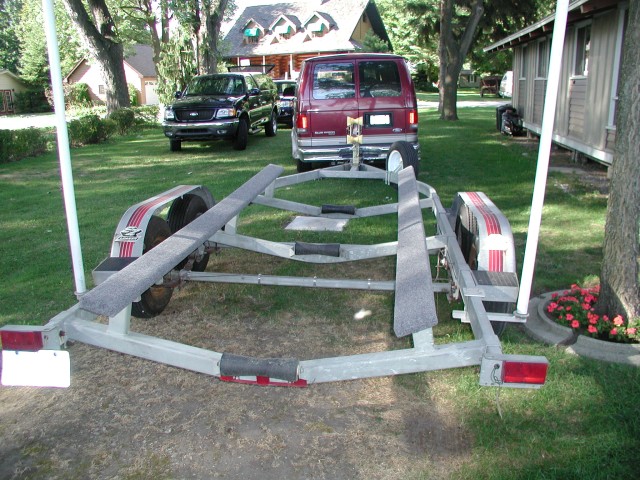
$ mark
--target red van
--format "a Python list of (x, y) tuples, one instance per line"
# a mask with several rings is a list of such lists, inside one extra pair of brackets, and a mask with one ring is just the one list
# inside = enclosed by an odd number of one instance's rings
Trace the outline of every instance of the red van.
[(292, 133), (292, 154), (297, 163), (299, 172), (310, 170), (315, 162), (344, 162), (353, 159), (353, 145), (347, 141), (347, 117), (362, 118), (362, 142), (360, 146), (360, 160), (366, 162), (385, 162), (391, 146), (398, 142), (407, 142), (419, 156), (417, 102), (413, 83), (406, 60), (402, 57), (390, 54), (358, 53), (315, 57), (307, 60), (302, 64), (296, 95)]

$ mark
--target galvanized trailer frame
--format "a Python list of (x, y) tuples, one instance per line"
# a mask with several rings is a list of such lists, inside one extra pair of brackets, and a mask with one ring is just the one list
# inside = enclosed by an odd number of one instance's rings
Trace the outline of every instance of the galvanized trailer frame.
[[(179, 186), (130, 208), (120, 221), (114, 236), (110, 258), (93, 272), (97, 286), (80, 299), (79, 303), (51, 319), (43, 327), (7, 326), (0, 329), (4, 350), (17, 351), (64, 350), (69, 339), (217, 377), (221, 380), (264, 385), (303, 386), (310, 384), (480, 365), (479, 385), (538, 388), (545, 381), (548, 362), (543, 356), (505, 355), (491, 322), (522, 322), (507, 308), (492, 309), (503, 313), (487, 312), (485, 305), (508, 307), (517, 301), (518, 292), (513, 241), (508, 221), (488, 198), (479, 192), (459, 193), (450, 209), (445, 209), (433, 187), (416, 180), (411, 166), (395, 173), (356, 163), (280, 177), (283, 168), (270, 165), (215, 206), (209, 190), (200, 186)], [(394, 327), (397, 336), (412, 335), (412, 348), (320, 359), (254, 358), (213, 351), (134, 332), (130, 328), (131, 304), (152, 286), (187, 281), (386, 291), (395, 292)], [(398, 214), (398, 241), (374, 245), (308, 244), (278, 242), (242, 235), (237, 228), (238, 215), (252, 203), (314, 217), (353, 219), (390, 214)], [(255, 275), (173, 269), (184, 257), (199, 258), (214, 245), (232, 247), (292, 260), (321, 264), (345, 262), (395, 255), (397, 259), (396, 279), (385, 281)], [(277, 198), (278, 189), (329, 178), (370, 180), (398, 184), (398, 203), (360, 208), (345, 206), (315, 206)], [(197, 195), (211, 208), (149, 252), (142, 254), (142, 238), (152, 215), (186, 195)], [(433, 300), (436, 292), (462, 298), (465, 308), (453, 315), (470, 324), (475, 340), (439, 345), (434, 344), (433, 328), (438, 324)], [(432, 282), (428, 255), (437, 253), (440, 263), (449, 273), (448, 282)], [(424, 233), (423, 209), (434, 213), (437, 234), (426, 238)], [(473, 246), (460, 239), (466, 227), (474, 229)], [(97, 321), (101, 314), (109, 318), (106, 324)], [(473, 263), (466, 257), (473, 250)]]

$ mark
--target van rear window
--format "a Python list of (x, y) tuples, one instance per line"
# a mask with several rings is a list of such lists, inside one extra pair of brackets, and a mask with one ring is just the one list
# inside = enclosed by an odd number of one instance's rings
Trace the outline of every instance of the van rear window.
[(316, 65), (314, 69), (313, 82), (313, 98), (319, 100), (328, 99), (355, 98), (354, 67), (354, 63), (322, 63)]
[(359, 63), (359, 93), (360, 97), (396, 97), (401, 95), (401, 86), (397, 63), (392, 61), (365, 61)]

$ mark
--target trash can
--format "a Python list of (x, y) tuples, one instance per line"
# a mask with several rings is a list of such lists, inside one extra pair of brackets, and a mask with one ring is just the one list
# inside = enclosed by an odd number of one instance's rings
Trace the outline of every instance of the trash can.
[(498, 131), (502, 131), (502, 116), (507, 109), (513, 109), (513, 106), (510, 104), (506, 104), (500, 106), (496, 108), (496, 127)]

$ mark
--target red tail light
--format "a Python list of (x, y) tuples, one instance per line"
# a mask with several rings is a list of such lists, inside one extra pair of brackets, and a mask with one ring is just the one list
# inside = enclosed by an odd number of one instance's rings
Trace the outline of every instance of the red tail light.
[(299, 130), (305, 133), (308, 128), (308, 116), (304, 114), (299, 114), (297, 117), (296, 125)]
[(505, 383), (539, 384), (541, 385), (545, 383), (548, 368), (548, 363), (533, 363), (521, 362), (505, 361), (503, 365), (502, 380)]
[(43, 348), (42, 332), (38, 331), (16, 331), (2, 330), (0, 333), (0, 339), (2, 343), (2, 349), (6, 350), (23, 351), (37, 351)]
[(410, 110), (408, 113), (408, 122), (410, 126), (414, 126), (414, 124), (417, 128), (418, 120), (418, 111), (416, 110)]

